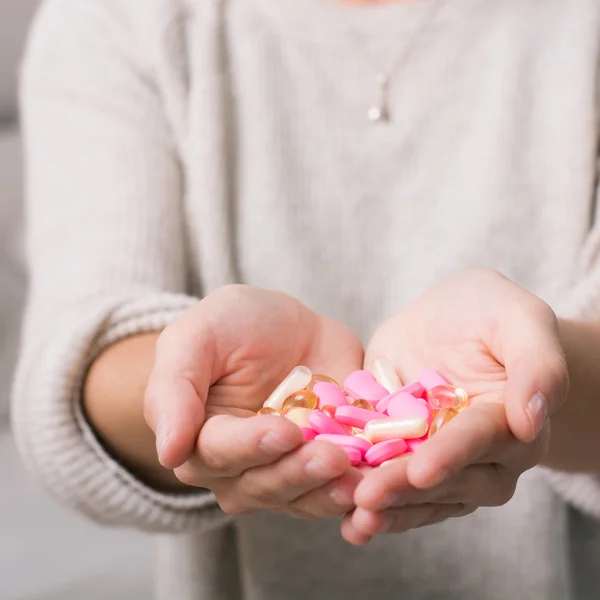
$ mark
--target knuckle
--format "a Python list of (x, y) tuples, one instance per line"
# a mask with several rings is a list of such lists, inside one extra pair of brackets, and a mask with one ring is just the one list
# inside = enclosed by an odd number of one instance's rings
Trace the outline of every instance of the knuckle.
[(207, 469), (227, 478), (236, 477), (239, 473), (235, 466), (232, 464), (222, 456), (212, 450), (209, 444), (206, 444), (202, 450), (202, 459)]
[(255, 502), (261, 506), (271, 506), (274, 504), (275, 492), (271, 486), (265, 486), (264, 483), (249, 475), (243, 475), (240, 480), (240, 486), (246, 496), (252, 497)]

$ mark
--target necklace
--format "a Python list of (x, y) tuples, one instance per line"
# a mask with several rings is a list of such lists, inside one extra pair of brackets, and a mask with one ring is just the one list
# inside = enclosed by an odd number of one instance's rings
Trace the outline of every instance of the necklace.
[(434, 1), (431, 9), (425, 16), (422, 23), (411, 39), (407, 47), (394, 59), (386, 70), (382, 70), (373, 59), (364, 39), (355, 28), (351, 28), (351, 33), (355, 39), (358, 46), (362, 48), (364, 60), (375, 74), (375, 83), (376, 87), (375, 100), (367, 110), (367, 117), (370, 122), (375, 123), (389, 122), (390, 118), (389, 93), (391, 80), (396, 71), (409, 60), (419, 43), (417, 43), (432, 25), (445, 0)]

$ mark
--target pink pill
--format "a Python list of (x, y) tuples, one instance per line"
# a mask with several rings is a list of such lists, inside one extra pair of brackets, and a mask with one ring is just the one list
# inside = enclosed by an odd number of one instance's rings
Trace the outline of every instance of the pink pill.
[(335, 434), (350, 437), (350, 433), (339, 423), (324, 413), (319, 411), (312, 411), (308, 418), (311, 428), (319, 434)]
[(422, 384), (417, 381), (413, 383), (409, 384), (397, 391), (401, 392), (405, 392), (410, 394), (417, 398), (421, 398), (426, 399), (427, 391)]
[(421, 385), (427, 390), (439, 386), (446, 386), (450, 384), (442, 374), (435, 370), (430, 369), (422, 372), (419, 376), (418, 380)]
[(316, 437), (317, 433), (316, 431), (310, 428), (306, 427), (300, 427), (301, 431), (302, 431), (303, 439), (305, 442), (313, 440)]
[(350, 447), (360, 451), (363, 456), (372, 445), (369, 441), (355, 436), (349, 435), (320, 434), (316, 436), (315, 440), (327, 441), (346, 448)]
[(352, 373), (347, 377), (344, 383), (344, 388), (349, 395), (356, 399), (365, 399), (375, 404), (388, 395), (389, 391), (378, 383), (370, 372), (361, 370)]
[(404, 394), (408, 393), (416, 400), (424, 406), (429, 407), (427, 401), (422, 397), (417, 397), (404, 390), (412, 389), (419, 393), (426, 394), (426, 390), (419, 384), (412, 384), (387, 396), (377, 403), (375, 410), (382, 414), (388, 414), (388, 407), (390, 402), (399, 394)]
[(375, 444), (365, 453), (365, 461), (372, 466), (376, 466), (386, 461), (394, 458), (403, 454), (407, 451), (407, 444), (405, 440), (399, 439), (394, 439)]
[(362, 455), (360, 451), (356, 449), (351, 447), (345, 446), (343, 449), (349, 457), (351, 466), (356, 466), (360, 464), (362, 460)]
[(341, 423), (362, 429), (364, 428), (365, 424), (371, 420), (381, 418), (381, 415), (375, 411), (369, 410), (347, 405), (346, 406), (337, 407), (335, 415), (337, 421)]
[(387, 408), (387, 413), (390, 417), (402, 419), (419, 418), (427, 419), (428, 423), (431, 419), (431, 413), (429, 409), (422, 399), (416, 399), (412, 395), (402, 392), (398, 392), (389, 402)]
[(426, 438), (416, 438), (418, 439), (406, 440), (407, 448), (407, 452), (415, 452), (426, 440)]
[(333, 383), (325, 382), (320, 382), (314, 385), (313, 390), (319, 399), (319, 406), (320, 408), (326, 405), (340, 406), (347, 405), (346, 397), (342, 389)]

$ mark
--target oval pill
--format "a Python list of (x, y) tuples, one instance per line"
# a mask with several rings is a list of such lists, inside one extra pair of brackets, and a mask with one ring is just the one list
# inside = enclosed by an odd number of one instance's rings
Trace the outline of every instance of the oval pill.
[(404, 392), (398, 392), (389, 402), (387, 408), (387, 414), (393, 418), (402, 418), (406, 419), (413, 418), (423, 418), (430, 422), (431, 418), (431, 413), (425, 402), (421, 399), (417, 399), (413, 396)]
[(364, 428), (366, 423), (374, 419), (380, 419), (381, 417), (377, 412), (347, 405), (336, 408), (335, 419), (340, 423), (354, 427), (360, 428)]
[(319, 406), (329, 405), (338, 406), (348, 405), (346, 397), (342, 389), (335, 384), (328, 382), (320, 382), (315, 385), (313, 389), (314, 392), (318, 398)]
[(313, 428), (305, 427), (300, 427), (301, 431), (302, 431), (303, 441), (306, 442), (315, 439), (317, 432), (312, 429)]
[(409, 393), (417, 398), (425, 398), (427, 393), (425, 388), (421, 383), (417, 381), (407, 385), (402, 388), (398, 391)]
[(428, 402), (433, 409), (439, 410), (449, 408), (459, 411), (466, 407), (469, 401), (468, 395), (464, 389), (446, 385), (442, 386), (437, 386), (427, 391)]
[(310, 427), (309, 418), (313, 411), (307, 408), (292, 408), (281, 415), (287, 419), (294, 423), (300, 427)]
[(312, 372), (306, 366), (298, 366), (293, 369), (271, 394), (263, 404), (263, 407), (272, 408), (277, 411), (280, 411), (285, 399), (291, 394), (303, 389), (309, 384), (312, 379)]
[(350, 404), (355, 407), (371, 411), (374, 411), (375, 409), (373, 404), (367, 400), (363, 399), (358, 399), (360, 400), (353, 400)]
[(418, 378), (418, 382), (427, 390), (429, 390), (437, 386), (444, 385), (450, 385), (448, 381), (442, 374), (435, 370), (430, 369), (421, 372)]
[(349, 457), (351, 466), (357, 466), (362, 460), (362, 455), (360, 451), (355, 448), (347, 446), (342, 446), (343, 449)]
[(335, 420), (323, 412), (317, 411), (313, 411), (308, 418), (309, 426), (320, 434), (334, 434), (346, 436), (350, 435), (346, 428)]
[(402, 439), (393, 439), (374, 444), (365, 454), (365, 461), (372, 466), (377, 466), (386, 461), (406, 453), (407, 449), (407, 442)]
[(313, 391), (316, 384), (325, 382), (330, 383), (339, 387), (340, 387), (337, 381), (330, 377), (322, 374), (313, 374), (312, 379), (306, 387), (308, 390)]
[(370, 441), (355, 436), (347, 435), (324, 434), (320, 434), (316, 436), (315, 440), (327, 441), (343, 447), (351, 447), (360, 451), (363, 456), (372, 445)]
[(396, 391), (403, 387), (398, 375), (391, 361), (383, 357), (380, 357), (373, 362), (373, 374), (376, 381), (391, 393)]
[(356, 399), (365, 399), (370, 401), (375, 404), (390, 393), (389, 391), (378, 383), (375, 379), (372, 373), (362, 370), (357, 370), (346, 377), (344, 384), (344, 388), (349, 395)]
[(319, 401), (318, 397), (314, 392), (304, 389), (293, 393), (286, 398), (282, 406), (282, 412), (286, 411), (292, 408), (308, 408), (312, 410), (317, 408)]
[(444, 426), (457, 416), (458, 412), (450, 408), (448, 408), (439, 411), (433, 418), (429, 430), (428, 438), (434, 435)]
[(407, 446), (407, 452), (411, 452), (413, 453), (424, 443), (425, 439), (426, 438), (416, 438), (418, 439), (406, 440)]
[(395, 439), (410, 439), (419, 438), (425, 435), (428, 430), (428, 421), (423, 418), (395, 419), (387, 417), (370, 421), (365, 426), (364, 432), (366, 437), (373, 443)]
[(257, 411), (257, 415), (261, 416), (264, 415), (279, 415), (279, 413), (275, 410), (271, 408), (267, 407), (263, 407)]

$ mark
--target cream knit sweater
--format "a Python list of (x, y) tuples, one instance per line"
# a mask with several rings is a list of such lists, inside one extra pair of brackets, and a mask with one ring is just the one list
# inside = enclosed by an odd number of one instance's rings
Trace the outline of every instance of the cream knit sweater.
[[(85, 370), (102, 349), (124, 336), (162, 328), (203, 294), (234, 280), (287, 291), (314, 308), (346, 322), (366, 340), (377, 325), (439, 279), (469, 266), (492, 266), (544, 298), (564, 316), (600, 316), (600, 228), (596, 222), (600, 4), (595, 0), (447, 0), (427, 34), (419, 35), (422, 19), (434, 0), (364, 9), (318, 0), (46, 0), (36, 23), (24, 65), (23, 108), (28, 170), (28, 212), (31, 292), (13, 406), (14, 426), (25, 461), (56, 496), (98, 521), (174, 533), (160, 538), (158, 589), (160, 599), (343, 600), (536, 600), (598, 597), (596, 518), (600, 517), (600, 487), (594, 478), (534, 470), (524, 476), (510, 504), (400, 536), (381, 537), (362, 550), (341, 541), (338, 522), (306, 522), (265, 514), (231, 520), (221, 513), (209, 493), (177, 498), (147, 488), (107, 455), (80, 414), (79, 403)], [(373, 126), (365, 117), (375, 92), (372, 76), (406, 50), (408, 58), (394, 72), (390, 93), (392, 122)]]

